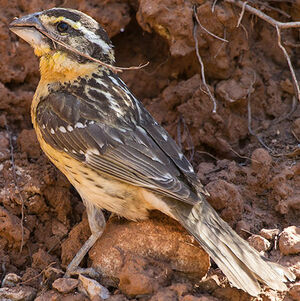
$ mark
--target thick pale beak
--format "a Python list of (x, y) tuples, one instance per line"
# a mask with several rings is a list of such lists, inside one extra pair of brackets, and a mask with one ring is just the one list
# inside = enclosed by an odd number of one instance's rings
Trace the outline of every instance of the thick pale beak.
[(38, 17), (39, 13), (34, 13), (17, 19), (10, 23), (9, 28), (12, 31), (27, 42), (32, 46), (35, 48), (42, 48), (48, 46), (47, 41), (47, 39), (43, 33), (45, 30)]

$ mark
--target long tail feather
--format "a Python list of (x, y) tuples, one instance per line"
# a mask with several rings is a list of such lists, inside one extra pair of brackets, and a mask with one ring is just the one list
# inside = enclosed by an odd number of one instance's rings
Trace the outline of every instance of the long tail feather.
[(182, 203), (178, 206), (174, 206), (172, 212), (179, 222), (193, 235), (203, 248), (212, 258), (227, 277), (234, 287), (242, 289), (251, 295), (256, 296), (262, 291), (258, 280), (275, 290), (282, 291), (288, 289), (283, 282), (295, 280), (295, 275), (286, 268), (275, 263), (269, 262), (236, 233), (226, 222), (222, 220), (206, 200), (203, 200), (193, 207), (187, 204)]

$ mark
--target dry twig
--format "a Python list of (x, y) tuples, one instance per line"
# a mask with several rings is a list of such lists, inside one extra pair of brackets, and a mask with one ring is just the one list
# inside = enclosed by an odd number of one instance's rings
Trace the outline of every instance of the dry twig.
[(292, 18), (291, 17), (289, 14), (282, 10), (278, 8), (272, 6), (267, 3), (268, 2), (256, 0), (254, 1), (250, 1), (255, 4), (255, 3), (259, 4), (263, 6), (267, 9), (275, 11), (279, 13), (288, 18)]
[(230, 3), (239, 7), (243, 10), (245, 10), (255, 15), (261, 19), (272, 25), (272, 26), (276, 28), (278, 39), (278, 45), (281, 49), (282, 50), (287, 61), (291, 72), (295, 90), (298, 99), (300, 102), (300, 90), (299, 86), (294, 69), (291, 63), (291, 61), (286, 50), (281, 43), (281, 34), (280, 29), (300, 28), (300, 22), (282, 22), (278, 21), (267, 15), (258, 9), (255, 8), (251, 6), (245, 2), (238, 0), (225, 0), (225, 2)]
[(201, 57), (199, 51), (199, 45), (197, 35), (197, 29), (199, 24), (196, 15), (197, 17), (197, 8), (195, 4), (193, 8), (194, 12), (193, 14), (194, 18), (194, 22), (193, 35), (195, 42), (195, 44), (196, 54), (201, 67), (201, 76), (203, 84), (205, 87), (206, 91), (213, 103), (213, 113), (216, 113), (216, 100), (209, 88), (206, 82), (204, 65)]
[(292, 65), (291, 61), (286, 49), (285, 48), (282, 44), (281, 41), (281, 34), (280, 29), (276, 24), (276, 28), (278, 39), (278, 45), (281, 49), (283, 52), (286, 59), (287, 60), (290, 71), (291, 72), (294, 85), (294, 89), (296, 89), (296, 92), (298, 100), (300, 101), (300, 90), (299, 86), (294, 69)]
[[(214, 56), (215, 59), (219, 54), (223, 48), (225, 44), (226, 43), (222, 43), (218, 50)], [(224, 28), (224, 39), (226, 39), (226, 28)]]
[(245, 6), (246, 6), (248, 2), (246, 1), (245, 0), (243, 7), (242, 5), (242, 9), (237, 23), (236, 27), (239, 27), (245, 12)]
[(25, 284), (31, 281), (36, 279), (42, 275), (47, 269), (55, 264), (56, 264), (56, 262), (52, 262), (47, 266), (38, 274), (26, 280), (19, 283), (18, 284), (20, 285)]
[(218, 0), (214, 0), (212, 6), (212, 10), (211, 8), (212, 13), (214, 13), (215, 7)]
[(207, 29), (201, 24), (197, 14), (197, 7), (195, 4), (193, 7), (193, 11), (195, 19), (200, 27), (207, 33), (217, 39), (224, 42), (228, 43), (229, 41), (214, 34)]

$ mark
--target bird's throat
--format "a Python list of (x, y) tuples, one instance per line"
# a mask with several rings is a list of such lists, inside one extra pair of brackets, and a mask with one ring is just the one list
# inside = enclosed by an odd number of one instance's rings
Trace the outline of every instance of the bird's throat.
[[(99, 66), (95, 63), (91, 62), (85, 63), (80, 63), (68, 57), (68, 54), (60, 51), (52, 51), (44, 53), (40, 56), (40, 65), (41, 81), (44, 82), (62, 82), (60, 83), (73, 81), (79, 77), (86, 76), (90, 75), (91, 73), (96, 72)], [(40, 53), (36, 53), (37, 55)]]

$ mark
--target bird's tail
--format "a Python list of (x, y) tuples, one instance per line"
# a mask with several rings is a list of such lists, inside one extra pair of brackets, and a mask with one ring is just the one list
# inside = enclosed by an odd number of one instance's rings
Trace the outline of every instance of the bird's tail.
[(179, 206), (174, 206), (172, 212), (177, 220), (193, 235), (203, 248), (212, 258), (227, 277), (234, 287), (242, 289), (251, 295), (256, 296), (261, 292), (261, 288), (258, 282), (258, 280), (275, 290), (282, 291), (288, 289), (283, 282), (295, 280), (295, 275), (291, 272), (287, 268), (275, 263), (269, 262), (236, 233), (226, 222), (222, 220), (206, 200), (204, 200), (193, 206), (181, 203)]

